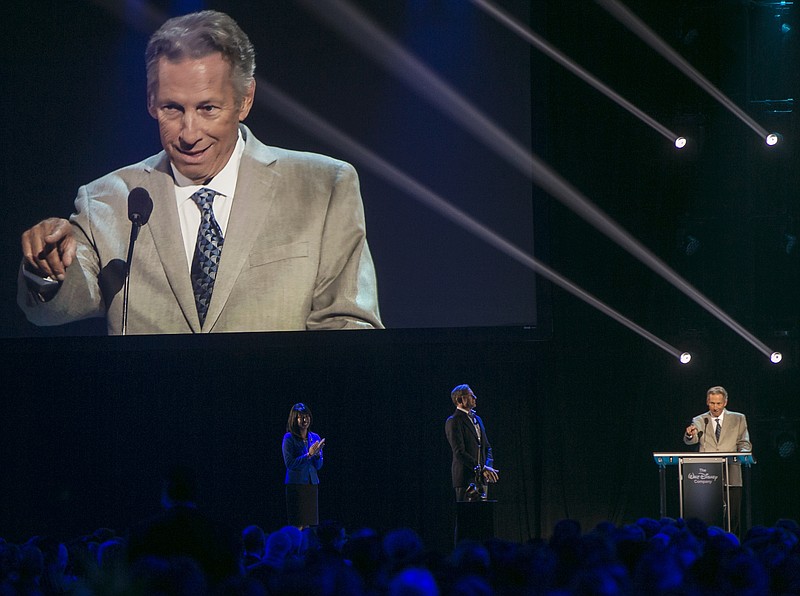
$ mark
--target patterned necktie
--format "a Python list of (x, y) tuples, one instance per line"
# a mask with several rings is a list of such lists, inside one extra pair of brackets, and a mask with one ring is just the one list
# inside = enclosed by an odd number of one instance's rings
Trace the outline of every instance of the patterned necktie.
[(206, 188), (202, 188), (193, 194), (191, 198), (201, 208), (201, 221), (198, 231), (196, 247), (191, 269), (191, 277), (195, 300), (201, 326), (204, 324), (212, 294), (224, 241), (221, 230), (213, 214), (212, 205), (216, 191)]
[(721, 419), (717, 418), (715, 419), (716, 423), (715, 436), (717, 441), (719, 441), (721, 430), (721, 425), (720, 420)]

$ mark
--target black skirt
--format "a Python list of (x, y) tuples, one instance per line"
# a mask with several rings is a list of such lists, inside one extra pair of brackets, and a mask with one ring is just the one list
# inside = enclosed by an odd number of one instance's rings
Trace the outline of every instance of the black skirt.
[(318, 516), (318, 485), (314, 484), (285, 484), (288, 524), (296, 527), (315, 526), (319, 525)]

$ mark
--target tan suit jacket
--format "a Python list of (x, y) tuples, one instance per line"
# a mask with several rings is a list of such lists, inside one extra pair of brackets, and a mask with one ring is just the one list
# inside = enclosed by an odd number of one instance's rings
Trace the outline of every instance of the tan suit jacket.
[[(745, 414), (727, 411), (725, 408), (719, 441), (716, 439), (714, 417), (708, 412), (693, 418), (692, 423), (699, 431), (690, 440), (684, 434), (684, 442), (688, 445), (694, 445), (699, 443), (699, 452), (752, 452), (752, 445), (750, 441)], [(729, 486), (742, 486), (741, 464), (735, 463), (729, 463)]]
[(54, 298), (42, 303), (20, 276), (17, 301), (30, 321), (38, 325), (56, 325), (91, 317), (106, 317), (108, 334), (121, 334), (124, 270), (131, 225), (128, 219), (127, 198), (131, 188), (142, 187), (148, 191), (155, 204), (148, 223), (142, 227), (135, 247), (131, 269), (127, 333), (132, 334), (193, 333), (382, 327), (379, 314), (375, 273), (366, 238), (364, 215), (357, 174), (350, 164), (320, 155), (263, 146), (244, 125), (240, 126), (245, 144), (216, 282), (204, 327), (199, 324), (178, 216), (169, 161), (164, 152), (107, 175), (81, 188), (75, 202), (76, 212), (70, 217), (78, 242), (77, 260), (68, 268), (66, 278)]

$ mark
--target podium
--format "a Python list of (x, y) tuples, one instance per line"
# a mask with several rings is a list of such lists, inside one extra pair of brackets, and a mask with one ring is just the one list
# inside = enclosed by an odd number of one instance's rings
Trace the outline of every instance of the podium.
[(462, 501), (456, 502), (456, 527), (454, 541), (456, 545), (462, 540), (469, 539), (481, 542), (494, 537), (495, 532), (494, 521), (496, 500), (478, 500), (476, 501)]
[(744, 528), (751, 527), (750, 467), (756, 463), (752, 453), (730, 452), (711, 452), (665, 453), (653, 452), (653, 458), (659, 469), (660, 493), (660, 517), (666, 517), (666, 466), (678, 465), (680, 518), (697, 518), (710, 525), (722, 527), (727, 531), (731, 531), (731, 520), (730, 509), (726, 506), (730, 502), (730, 488), (727, 482), (729, 475), (729, 466), (734, 462), (741, 463), (743, 472)]

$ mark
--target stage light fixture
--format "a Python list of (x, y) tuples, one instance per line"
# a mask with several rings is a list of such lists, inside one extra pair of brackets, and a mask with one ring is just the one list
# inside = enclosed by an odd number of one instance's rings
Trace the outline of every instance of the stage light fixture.
[(685, 147), (687, 143), (687, 139), (684, 137), (678, 137), (677, 139), (676, 137), (674, 144), (677, 149), (681, 149)]
[(690, 353), (688, 352), (683, 352), (680, 356), (679, 360), (680, 360), (681, 364), (687, 364), (691, 361), (692, 357)]
[(797, 236), (789, 232), (785, 232), (782, 237), (781, 247), (783, 251), (787, 255), (791, 255), (793, 252), (797, 244)]
[(791, 457), (796, 453), (798, 446), (796, 432), (790, 431), (781, 431), (773, 439), (774, 446), (778, 454), (781, 459), (787, 459)]
[(782, 135), (774, 132), (767, 135), (765, 139), (765, 143), (769, 146), (774, 146), (778, 144), (782, 139)]
[(776, 351), (777, 352), (773, 352), (770, 356), (770, 360), (773, 364), (777, 364), (781, 362), (782, 360), (782, 355), (781, 353)]
[(693, 234), (688, 233), (679, 240), (679, 247), (685, 256), (690, 257), (696, 254), (702, 248), (702, 241)]
[(778, 449), (778, 453), (781, 458), (785, 459), (793, 455), (796, 450), (797, 446), (796, 442), (789, 440), (785, 440), (779, 444)]

